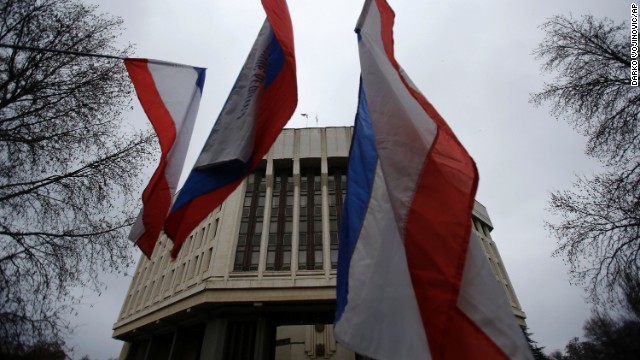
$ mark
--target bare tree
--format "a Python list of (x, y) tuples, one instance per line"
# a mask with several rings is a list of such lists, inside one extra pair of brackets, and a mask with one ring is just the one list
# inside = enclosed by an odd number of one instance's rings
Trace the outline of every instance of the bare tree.
[(586, 153), (609, 163), (625, 162), (640, 153), (640, 137), (638, 113), (640, 112), (640, 87), (630, 87), (630, 73), (631, 61), (629, 51), (629, 30), (625, 23), (615, 25), (610, 19), (597, 19), (589, 15), (578, 19), (556, 16), (544, 23), (541, 28), (546, 32), (545, 38), (535, 51), (537, 58), (543, 60), (543, 71), (557, 74), (552, 82), (545, 84), (543, 91), (532, 96), (532, 101), (538, 105), (544, 102), (550, 102), (554, 116), (566, 118), (577, 131), (588, 137)]
[(597, 303), (622, 300), (617, 287), (626, 273), (640, 276), (640, 88), (630, 86), (629, 29), (624, 23), (616, 25), (610, 20), (585, 16), (578, 18), (555, 16), (541, 26), (547, 35), (534, 53), (544, 61), (542, 70), (553, 73), (557, 76), (544, 87), (543, 91), (532, 96), (534, 104), (550, 103), (552, 114), (564, 118), (580, 133), (587, 137), (586, 154), (600, 160), (604, 167), (604, 173), (592, 176), (581, 176), (574, 182), (573, 190), (553, 192), (549, 205), (560, 220), (546, 224), (558, 240), (559, 246), (553, 255), (564, 257), (569, 266), (572, 279), (585, 287), (591, 300)]
[[(96, 274), (105, 271), (119, 272), (132, 262), (126, 235), (134, 214), (134, 196), (141, 185), (137, 175), (153, 157), (153, 136), (122, 123), (122, 113), (129, 107), (132, 89), (121, 60), (105, 58), (81, 57), (56, 53), (0, 48), (0, 215), (0, 353), (18, 352), (42, 342), (63, 344), (69, 325), (65, 318), (80, 298), (71, 291), (75, 287), (93, 290), (102, 289)], [(5, 0), (0, 3), (0, 43), (88, 53), (104, 53), (125, 56), (131, 49), (116, 49), (115, 41), (121, 30), (121, 19), (97, 13), (97, 9), (74, 0)]]
[(585, 286), (592, 300), (622, 300), (616, 290), (616, 286), (627, 272), (633, 273), (637, 278), (640, 269), (640, 172), (638, 163), (631, 169), (615, 169), (590, 177), (580, 177), (574, 183), (574, 191), (557, 191), (551, 194), (550, 206), (553, 212), (559, 216), (560, 222), (548, 224), (549, 228), (559, 241), (559, 245), (553, 255), (563, 256), (569, 265), (573, 279)]
[(616, 359), (637, 359), (640, 351), (640, 344), (638, 340), (640, 336), (640, 314), (637, 310), (637, 301), (640, 297), (640, 279), (626, 274), (621, 281), (619, 290), (624, 299), (624, 307), (628, 311), (622, 311), (617, 318), (612, 317), (608, 311), (596, 310), (586, 322), (583, 327), (583, 340), (574, 337), (566, 346), (563, 354), (558, 351), (551, 354), (551, 359), (558, 360), (585, 360)]

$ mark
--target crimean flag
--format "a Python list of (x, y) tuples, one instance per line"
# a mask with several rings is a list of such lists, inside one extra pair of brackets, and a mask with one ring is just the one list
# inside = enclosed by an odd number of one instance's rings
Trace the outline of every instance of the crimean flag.
[(471, 216), (478, 179), (475, 163), (444, 120), (413, 84), (394, 59), (393, 34), (394, 13), (385, 0), (366, 1), (357, 26), (361, 68), (359, 102), (347, 176), (347, 190), (340, 232), (335, 336), (341, 344), (363, 355), (378, 359), (531, 359), (531, 353), (503, 292), (499, 287), (478, 241), (471, 229)]
[(151, 256), (171, 206), (171, 202), (176, 191), (191, 138), (205, 79), (205, 69), (155, 60), (126, 58), (124, 62), (141, 104), (157, 135), (161, 150), (160, 162), (142, 196), (143, 206), (130, 232), (129, 236), (147, 257)]
[(184, 241), (198, 224), (211, 212), (222, 203), (233, 190), (256, 168), (294, 112), (297, 104), (297, 91), (296, 68), (292, 25), (286, 2), (282, 0), (261, 0), (267, 17), (230, 94), (185, 184), (179, 193), (165, 224), (165, 232), (174, 242), (171, 256), (176, 257)]

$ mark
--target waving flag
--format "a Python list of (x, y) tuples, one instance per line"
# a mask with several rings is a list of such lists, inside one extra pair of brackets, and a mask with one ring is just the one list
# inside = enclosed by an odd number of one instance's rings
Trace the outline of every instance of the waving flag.
[(385, 0), (366, 1), (357, 27), (362, 75), (358, 110), (349, 161), (347, 192), (341, 224), (335, 333), (341, 343), (356, 352), (378, 359), (531, 359), (529, 348), (506, 299), (471, 228), (471, 216), (478, 179), (474, 162), (437, 111), (414, 86), (395, 60), (393, 49), (393, 12)]
[(160, 162), (142, 196), (143, 207), (129, 235), (130, 240), (134, 241), (147, 257), (151, 255), (170, 209), (172, 196), (174, 196), (183, 167), (198, 110), (205, 77), (205, 69), (154, 60), (126, 58), (124, 62), (142, 106), (157, 134), (161, 150)]
[(285, 0), (261, 0), (267, 17), (235, 84), (194, 167), (179, 194), (165, 223), (165, 231), (174, 242), (172, 256), (176, 256), (185, 239), (206, 216), (223, 202), (226, 198), (241, 182), (249, 174), (255, 169), (293, 113), (297, 104), (296, 66), (294, 54), (293, 29)]

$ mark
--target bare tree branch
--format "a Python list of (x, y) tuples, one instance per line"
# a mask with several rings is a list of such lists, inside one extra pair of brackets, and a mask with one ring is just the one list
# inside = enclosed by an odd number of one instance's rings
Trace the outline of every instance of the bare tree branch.
[(640, 110), (640, 88), (630, 86), (630, 56), (628, 50), (628, 27), (624, 24), (615, 25), (608, 19), (601, 20), (589, 15), (578, 19), (560, 16), (553, 17), (540, 27), (546, 32), (546, 37), (534, 52), (537, 58), (543, 60), (542, 71), (556, 73), (555, 80), (545, 85), (543, 91), (532, 95), (531, 101), (538, 105), (545, 103), (551, 104), (553, 114), (558, 117), (565, 117), (577, 131), (588, 137), (587, 153), (608, 163), (624, 163), (637, 154), (640, 149), (638, 138), (638, 114)]
[(573, 190), (552, 192), (549, 204), (552, 212), (558, 217), (546, 225), (559, 242), (553, 256), (563, 257), (569, 266), (572, 280), (584, 286), (591, 300), (597, 304), (622, 301), (618, 289), (627, 274), (638, 277), (640, 270), (640, 88), (630, 86), (630, 56), (628, 52), (628, 28), (624, 23), (617, 25), (607, 19), (598, 19), (589, 15), (576, 19), (571, 17), (555, 16), (541, 26), (547, 35), (535, 51), (537, 58), (543, 60), (542, 70), (556, 75), (552, 82), (546, 84), (541, 92), (532, 95), (531, 99), (534, 104), (550, 103), (552, 115), (565, 118), (579, 133), (587, 136), (586, 154), (601, 160), (606, 169), (604, 173), (588, 177), (580, 177), (573, 183)]
[[(132, 262), (126, 233), (134, 218), (141, 180), (137, 174), (154, 160), (155, 138), (148, 133), (131, 130), (122, 123), (123, 114), (129, 107), (133, 91), (121, 60), (105, 58), (90, 58), (0, 47), (0, 358), (32, 349), (43, 344), (64, 345), (64, 338), (71, 330), (66, 317), (81, 300), (72, 290), (78, 287), (91, 291), (100, 291), (102, 286), (96, 275), (102, 271), (121, 272)], [(25, 46), (91, 53), (106, 53), (126, 57), (132, 48), (118, 49), (114, 44), (123, 27), (119, 18), (97, 13), (95, 6), (88, 6), (76, 0), (5, 0), (0, 3), (0, 41)]]

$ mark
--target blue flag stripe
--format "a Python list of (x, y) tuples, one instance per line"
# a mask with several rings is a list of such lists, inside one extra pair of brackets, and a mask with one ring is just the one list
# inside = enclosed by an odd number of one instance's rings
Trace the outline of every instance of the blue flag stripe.
[(347, 191), (343, 208), (339, 238), (338, 274), (337, 279), (337, 305), (335, 321), (339, 320), (347, 304), (349, 269), (352, 255), (356, 245), (368, 206), (378, 157), (375, 145), (373, 129), (369, 112), (365, 93), (361, 81), (360, 86), (358, 107), (350, 151), (347, 174)]

